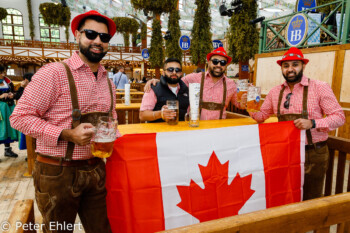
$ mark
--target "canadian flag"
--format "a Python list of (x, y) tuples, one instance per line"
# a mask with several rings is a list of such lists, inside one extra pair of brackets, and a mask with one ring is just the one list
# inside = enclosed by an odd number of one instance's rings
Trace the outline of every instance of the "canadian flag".
[(184, 226), (210, 220), (254, 211), (295, 202), (302, 201), (302, 195), (305, 148), (305, 132), (297, 129), (292, 122), (275, 123), (199, 130), (145, 134), (124, 135), (115, 142), (113, 154), (107, 161), (106, 168), (107, 206), (108, 216), (114, 233), (119, 232), (152, 232)]

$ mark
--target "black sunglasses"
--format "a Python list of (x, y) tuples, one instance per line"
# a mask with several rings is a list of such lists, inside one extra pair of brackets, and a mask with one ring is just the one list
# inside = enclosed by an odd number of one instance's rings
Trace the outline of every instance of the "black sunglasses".
[(285, 109), (289, 109), (290, 100), (292, 93), (289, 93), (288, 95), (287, 93), (286, 100), (284, 103), (284, 107)]
[(183, 71), (181, 70), (183, 69), (179, 68), (170, 67), (166, 69), (168, 72), (173, 73), (175, 70), (176, 73), (180, 73)]
[(227, 61), (223, 60), (213, 59), (211, 60), (214, 65), (218, 65), (220, 63), (221, 66), (225, 66), (227, 63)]
[(99, 34), (100, 40), (104, 43), (108, 43), (110, 41), (111, 37), (112, 36), (107, 33), (99, 33), (93, 30), (87, 29), (83, 29), (83, 30), (79, 32), (81, 33), (85, 32), (86, 37), (90, 40), (94, 40)]

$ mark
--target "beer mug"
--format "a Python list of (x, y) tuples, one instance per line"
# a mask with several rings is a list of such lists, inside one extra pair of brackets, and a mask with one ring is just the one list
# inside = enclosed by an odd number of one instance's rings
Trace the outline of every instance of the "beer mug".
[(107, 158), (111, 156), (113, 149), (114, 141), (116, 140), (117, 126), (117, 120), (116, 120), (111, 117), (106, 116), (103, 116), (99, 117), (98, 122), (96, 128), (96, 132), (94, 136), (91, 141), (91, 151), (93, 155), (93, 156), (101, 158)]
[(237, 102), (241, 102), (242, 96), (245, 92), (246, 94), (248, 90), (248, 80), (246, 79), (240, 79), (242, 80), (237, 80)]
[(261, 102), (261, 89), (260, 87), (250, 86), (249, 88), (248, 86), (247, 101), (247, 109), (245, 109), (249, 112), (257, 112), (260, 110)]
[(179, 104), (178, 100), (167, 100), (166, 103), (169, 110), (173, 110), (176, 114), (176, 116), (172, 119), (167, 119), (166, 122), (170, 125), (177, 125), (179, 120)]

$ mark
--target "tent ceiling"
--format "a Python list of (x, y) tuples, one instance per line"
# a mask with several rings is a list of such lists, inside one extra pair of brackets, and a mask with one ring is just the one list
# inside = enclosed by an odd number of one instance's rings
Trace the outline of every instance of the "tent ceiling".
[[(66, 0), (67, 3), (71, 10), (78, 13), (94, 9), (110, 17), (123, 17), (132, 15), (145, 22), (147, 22), (149, 28), (152, 24), (152, 20), (147, 21), (147, 17), (140, 11), (136, 11), (131, 5), (130, 0)], [(295, 7), (296, 0), (258, 0), (258, 16), (264, 16), (268, 19), (276, 18), (285, 15), (292, 13)], [(211, 0), (211, 11), (212, 23), (211, 30), (213, 34), (213, 39), (223, 39), (229, 25), (229, 19), (227, 16), (223, 17), (219, 15), (219, 6), (222, 4), (223, 0)], [(181, 19), (180, 22), (180, 27), (182, 30), (182, 34), (190, 35), (193, 24), (193, 20), (196, 7), (193, 0), (179, 0), (179, 6)], [(162, 31), (167, 31), (168, 14), (162, 14), (161, 18), (162, 22)], [(228, 7), (231, 0), (226, 0), (226, 4)], [(60, 0), (51, 0), (54, 2), (60, 2)]]

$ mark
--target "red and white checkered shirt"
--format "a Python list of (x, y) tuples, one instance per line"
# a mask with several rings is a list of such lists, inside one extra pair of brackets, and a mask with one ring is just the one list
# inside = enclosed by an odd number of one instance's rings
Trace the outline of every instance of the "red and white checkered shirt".
[[(289, 109), (284, 108), (284, 104), (287, 94), (291, 93), (291, 90), (286, 82), (271, 89), (260, 109), (260, 112), (252, 113), (252, 117), (259, 122), (266, 120), (269, 116), (273, 114), (277, 115), (278, 97), (283, 86), (287, 86), (284, 90), (280, 108), (280, 114), (301, 114), (302, 110), (303, 90), (305, 86), (309, 86), (308, 90), (307, 109), (309, 119), (315, 119), (316, 127), (315, 129), (311, 129), (313, 143), (327, 140), (328, 136), (328, 132), (336, 129), (345, 123), (345, 115), (334, 94), (330, 86), (324, 82), (316, 80), (311, 80), (311, 78), (309, 83), (307, 77), (303, 76), (301, 82), (295, 85), (290, 99)], [(322, 118), (325, 113), (326, 117)]]
[[(12, 127), (28, 135), (37, 139), (37, 145), (36, 152), (57, 157), (64, 157), (67, 149), (68, 141), (58, 140), (63, 129), (71, 129), (72, 123), (72, 104), (68, 80), (65, 68), (61, 63), (51, 63), (44, 66), (33, 76), (32, 81), (28, 84), (13, 113), (10, 118)], [(76, 51), (71, 57), (65, 61), (70, 68), (75, 81), (77, 91), (79, 106), (82, 113), (94, 112), (98, 111), (107, 113), (110, 109), (111, 98), (107, 80), (111, 82), (107, 77), (107, 73), (104, 67), (99, 65), (97, 79), (87, 64), (82, 61)], [(73, 160), (81, 160), (88, 159), (93, 157), (90, 151), (90, 144), (83, 146), (74, 145)], [(116, 102), (115, 87), (112, 83), (114, 107)], [(114, 108), (113, 113), (113, 117), (118, 118)]]
[[(226, 109), (231, 101), (236, 107), (240, 107), (236, 97), (237, 95), (237, 88), (235, 82), (225, 76), (221, 79), (215, 83), (213, 81), (208, 71), (207, 73), (206, 71), (205, 76), (203, 94), (203, 102), (213, 102), (221, 104), (223, 100), (223, 94), (224, 90), (223, 85), (223, 79), (225, 79), (227, 88), (225, 106), (222, 118), (225, 119), (226, 117)], [(201, 116), (201, 120), (214, 120), (220, 118), (220, 111), (218, 110), (213, 111), (205, 109), (202, 109)], [(192, 73), (181, 79), (188, 85), (191, 83), (201, 83), (202, 73)]]

